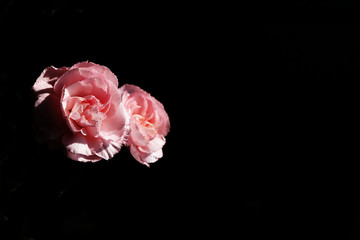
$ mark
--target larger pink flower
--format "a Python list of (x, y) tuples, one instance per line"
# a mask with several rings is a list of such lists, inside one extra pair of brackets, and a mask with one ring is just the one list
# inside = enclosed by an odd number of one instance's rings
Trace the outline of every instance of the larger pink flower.
[(141, 163), (147, 165), (156, 161), (163, 156), (162, 149), (165, 143), (165, 137), (168, 133), (170, 129), (170, 125), (169, 118), (162, 104), (148, 93), (138, 87), (133, 85), (126, 84), (119, 89), (122, 97), (122, 102), (127, 112), (131, 117), (130, 129), (131, 128), (130, 136), (127, 143), (134, 158)]
[(46, 68), (34, 84), (33, 89), (37, 97), (34, 113), (35, 117), (35, 126), (39, 135), (40, 140), (44, 141), (51, 145), (58, 145), (62, 143), (67, 151), (68, 157), (74, 160), (87, 162), (88, 161), (94, 162), (103, 158), (108, 159), (112, 158), (120, 149), (123, 143), (127, 140), (127, 136), (129, 132), (129, 117), (121, 102), (121, 95), (118, 89), (118, 82), (117, 78), (107, 67), (89, 62), (82, 62), (76, 64), (70, 68), (66, 67), (59, 68), (51, 67)]

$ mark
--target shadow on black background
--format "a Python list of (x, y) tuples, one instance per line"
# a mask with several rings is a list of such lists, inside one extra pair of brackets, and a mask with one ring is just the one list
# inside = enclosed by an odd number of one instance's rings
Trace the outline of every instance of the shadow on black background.
[[(345, 92), (347, 102), (353, 102), (352, 84), (358, 77), (359, 64), (358, 25), (324, 24), (273, 24), (240, 26), (241, 39), (235, 38), (238, 27), (218, 21), (216, 14), (207, 15), (205, 6), (166, 6), (167, 12), (155, 5), (129, 6), (109, 4), (105, 1), (100, 4), (68, 1), (34, 2), (15, 0), (1, 3), (1, 36), (0, 95), (2, 136), (0, 158), (0, 225), (4, 239), (109, 239), (129, 236), (140, 237), (219, 237), (238, 236), (250, 239), (272, 236), (289, 239), (315, 232), (320, 236), (329, 232), (328, 220), (337, 215), (345, 220), (342, 226), (332, 230), (332, 234), (351, 234), (355, 213), (354, 208), (348, 210), (349, 202), (334, 202), (336, 190), (345, 198), (351, 194), (341, 180), (352, 164), (340, 168), (339, 162), (344, 161), (331, 146), (335, 136), (342, 132), (332, 127), (348, 112), (343, 103)], [(148, 168), (136, 162), (125, 148), (112, 159), (92, 164), (84, 164), (69, 160), (59, 151), (50, 151), (35, 141), (31, 123), (33, 103), (30, 88), (43, 69), (51, 65), (56, 67), (70, 66), (85, 59), (109, 67), (118, 77), (120, 85), (127, 83), (138, 85), (162, 102), (170, 117), (171, 129), (164, 149), (164, 157)], [(345, 208), (333, 208), (337, 204)]]

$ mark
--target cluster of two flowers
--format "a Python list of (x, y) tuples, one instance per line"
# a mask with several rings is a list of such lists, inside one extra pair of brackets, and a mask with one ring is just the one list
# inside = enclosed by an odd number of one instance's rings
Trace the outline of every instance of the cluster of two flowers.
[(165, 143), (165, 138), (170, 128), (169, 118), (162, 104), (149, 94), (137, 86), (126, 84), (118, 89), (118, 78), (106, 67), (90, 62), (81, 62), (69, 67), (63, 67), (59, 68), (49, 67), (44, 70), (36, 81), (32, 88), (36, 96), (34, 115), (34, 124), (38, 139), (53, 148), (62, 147), (66, 150), (67, 156), (73, 160), (85, 162), (94, 162), (104, 159), (108, 160), (118, 153), (124, 144), (128, 147), (133, 157), (139, 162), (148, 166), (163, 156), (162, 148)]

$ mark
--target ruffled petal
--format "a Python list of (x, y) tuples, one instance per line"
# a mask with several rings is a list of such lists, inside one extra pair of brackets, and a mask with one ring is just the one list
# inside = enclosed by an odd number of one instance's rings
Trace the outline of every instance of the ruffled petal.
[(108, 160), (112, 158), (115, 154), (119, 152), (122, 146), (122, 144), (121, 142), (117, 142), (109, 141), (101, 138), (102, 142), (101, 148), (98, 149), (94, 152), (96, 156), (98, 156), (106, 160)]
[(81, 62), (74, 65), (70, 68), (73, 69), (77, 68), (81, 71), (89, 71), (93, 74), (97, 76), (100, 76), (105, 77), (106, 80), (111, 82), (116, 86), (114, 87), (118, 87), (118, 80), (115, 74), (113, 74), (110, 70), (110, 69), (105, 66), (99, 65), (91, 62), (85, 61), (86, 62)]
[(131, 121), (130, 126), (131, 130), (130, 135), (130, 141), (134, 144), (138, 146), (145, 146), (148, 142), (147, 138), (144, 135), (143, 136), (139, 130), (137, 124), (135, 123), (137, 122)]
[(147, 143), (147, 145), (143, 146), (138, 146), (139, 150), (143, 151), (142, 152), (150, 154), (156, 152), (162, 148), (166, 142), (164, 137), (159, 136), (155, 138)]
[(87, 138), (88, 144), (89, 146), (92, 150), (94, 154), (107, 160), (111, 158), (117, 153), (118, 153), (123, 145), (127, 142), (130, 129), (127, 125), (121, 130), (115, 131), (110, 134), (101, 132), (98, 138)]
[(130, 131), (130, 118), (126, 112), (121, 103), (118, 108), (118, 114), (113, 115), (113, 117), (104, 121), (102, 123), (103, 126), (105, 121), (106, 128), (101, 127), (101, 130), (99, 132), (99, 136), (103, 141), (102, 145), (97, 150), (96, 148), (95, 152), (98, 156), (102, 156), (105, 160), (113, 157), (113, 155), (120, 151), (121, 147), (128, 142)]
[(106, 114), (107, 118), (102, 121), (102, 123), (100, 131), (109, 132), (116, 130), (122, 129), (125, 126), (130, 124), (130, 117), (126, 110), (121, 102), (121, 96), (118, 90), (114, 87), (110, 87), (111, 89), (111, 99), (109, 105), (110, 105), (108, 110)]
[(153, 163), (157, 161), (159, 159), (163, 157), (163, 153), (162, 149), (159, 149), (159, 150), (150, 154), (146, 155), (142, 158), (143, 161), (149, 163)]
[(88, 145), (86, 138), (80, 133), (69, 133), (65, 134), (62, 140), (63, 143), (67, 151), (72, 153), (74, 154), (78, 154), (86, 156), (89, 156), (94, 155)]
[(41, 74), (36, 81), (32, 88), (33, 88), (34, 92), (38, 93), (37, 92), (49, 90), (53, 89), (53, 87), (55, 83), (56, 80), (60, 77), (69, 69), (68, 67), (56, 68), (52, 66), (51, 67), (45, 68)]
[(43, 71), (34, 84), (32, 88), (37, 97), (37, 99), (35, 103), (35, 107), (42, 103), (41, 102), (45, 100), (46, 97), (50, 94), (55, 94), (53, 86), (60, 76), (61, 77), (68, 69), (67, 67), (57, 68), (56, 68), (52, 66), (43, 70)]
[(70, 159), (81, 162), (96, 162), (102, 159), (101, 157), (94, 155), (88, 156), (80, 154), (70, 153), (72, 152), (67, 152), (67, 155)]
[(143, 152), (134, 145), (130, 145), (130, 151), (133, 157), (139, 162), (149, 167), (150, 167), (150, 163), (153, 163), (163, 156), (162, 148), (157, 151), (150, 154), (146, 153)]
[(77, 161), (88, 162), (94, 162), (103, 159), (110, 159), (121, 149), (122, 145), (126, 143), (129, 137), (130, 127), (130, 118), (128, 114), (121, 103), (121, 95), (118, 90), (118, 82), (117, 78), (107, 67), (86, 61), (74, 65), (70, 68), (65, 67), (61, 68), (50, 67), (45, 69), (35, 83), (33, 89), (37, 96), (36, 106), (34, 111), (35, 119), (35, 125), (38, 125), (38, 130), (50, 140), (56, 140), (64, 146), (68, 153), (68, 157)]
[(66, 91), (68, 91), (69, 96), (75, 96), (80, 97), (93, 96), (97, 98), (102, 104), (106, 104), (109, 100), (110, 96), (108, 90), (108, 86), (105, 81), (104, 82), (101, 78), (95, 77), (91, 78), (76, 82), (66, 87)]
[(62, 89), (75, 83), (83, 80), (89, 78), (93, 77), (92, 73), (89, 71), (84, 71), (80, 72), (79, 69), (71, 69), (68, 71), (58, 79), (54, 86), (54, 90), (57, 95), (60, 95), (62, 90)]

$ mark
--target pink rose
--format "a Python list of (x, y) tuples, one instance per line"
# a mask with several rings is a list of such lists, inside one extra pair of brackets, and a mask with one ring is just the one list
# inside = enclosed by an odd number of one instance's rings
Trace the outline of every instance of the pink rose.
[(136, 86), (126, 84), (119, 89), (122, 97), (122, 102), (127, 112), (131, 117), (130, 125), (131, 131), (127, 144), (133, 157), (142, 164), (149, 166), (149, 163), (155, 162), (163, 156), (162, 148), (165, 143), (165, 137), (170, 129), (170, 125), (169, 118), (162, 104), (148, 93)]
[(34, 113), (35, 125), (40, 140), (47, 143), (51, 146), (58, 146), (62, 144), (66, 149), (68, 157), (74, 160), (86, 162), (90, 161), (93, 162), (103, 159), (110, 159), (118, 152), (127, 139), (129, 131), (130, 118), (124, 108), (121, 102), (121, 95), (118, 88), (118, 82), (117, 78), (107, 67), (89, 62), (82, 62), (76, 64), (70, 68), (66, 67), (59, 68), (49, 67), (44, 70), (33, 86), (33, 89), (37, 97)]

